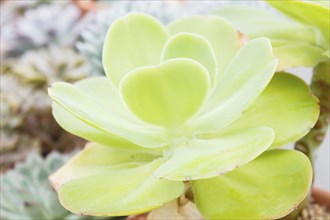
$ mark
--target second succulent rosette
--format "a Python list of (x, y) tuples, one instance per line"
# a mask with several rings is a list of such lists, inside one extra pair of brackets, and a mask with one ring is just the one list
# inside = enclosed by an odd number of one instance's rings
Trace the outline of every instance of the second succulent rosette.
[(145, 14), (133, 13), (119, 19), (111, 25), (105, 40), (103, 54), (103, 63), (107, 76), (89, 78), (74, 84), (54, 83), (48, 91), (53, 101), (53, 114), (59, 124), (68, 131), (93, 142), (52, 176), (51, 180), (58, 192), (62, 205), (74, 213), (99, 216), (113, 216), (130, 215), (150, 211), (176, 199), (185, 193), (184, 181), (190, 181), (197, 207), (205, 218), (216, 219), (237, 219), (241, 218), (260, 219), (278, 218), (287, 214), (303, 200), (309, 189), (312, 178), (312, 170), (309, 160), (302, 153), (278, 148), (305, 135), (317, 120), (319, 109), (317, 100), (311, 93), (308, 87), (301, 79), (286, 73), (275, 73), (277, 62), (273, 55), (270, 41), (265, 38), (254, 39), (241, 46), (238, 32), (219, 16), (200, 17), (196, 16), (182, 18), (165, 27), (154, 18)]

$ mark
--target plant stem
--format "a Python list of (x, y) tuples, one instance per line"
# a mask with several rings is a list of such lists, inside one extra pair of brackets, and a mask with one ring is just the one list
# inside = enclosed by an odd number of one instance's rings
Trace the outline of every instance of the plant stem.
[(320, 114), (318, 120), (315, 125), (308, 134), (298, 141), (297, 141), (295, 145), (295, 149), (300, 151), (306, 154), (314, 165), (315, 154), (314, 156), (315, 150), (321, 145), (325, 137), (330, 121), (330, 78), (329, 65), (329, 61), (327, 62), (320, 63), (313, 69), (313, 75), (311, 84), (311, 88), (314, 94), (318, 97), (320, 106)]

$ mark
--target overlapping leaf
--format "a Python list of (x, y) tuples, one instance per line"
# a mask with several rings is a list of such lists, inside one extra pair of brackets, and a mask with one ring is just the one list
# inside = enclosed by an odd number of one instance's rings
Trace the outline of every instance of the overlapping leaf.
[[(222, 16), (232, 23), (237, 29), (246, 34), (251, 38), (266, 37), (271, 40), (274, 50), (274, 54), (279, 60), (278, 70), (301, 66), (311, 67), (325, 59), (323, 54), (324, 48), (323, 43), (320, 39), (320, 32), (312, 27), (290, 21), (279, 15), (260, 9), (245, 7), (237, 7), (227, 7), (216, 10), (214, 13)], [(289, 9), (287, 2), (284, 4), (277, 2), (271, 1), (271, 4), (276, 4), (278, 3), (291, 11), (298, 11), (296, 10)]]
[(193, 181), (193, 189), (197, 206), (201, 212), (206, 218), (213, 219), (275, 219), (286, 216), (288, 214), (303, 201), (310, 188), (312, 177), (312, 171), (309, 159), (300, 152), (287, 150), (272, 150), (266, 152), (259, 157), (248, 164), (224, 175), (209, 179)]
[(161, 163), (161, 159), (156, 159), (155, 155), (147, 153), (134, 151), (121, 150), (102, 145), (91, 144), (58, 171), (51, 178), (55, 187), (58, 191), (61, 204), (72, 212), (84, 215), (107, 216), (121, 216), (144, 212), (154, 209), (176, 198), (182, 194), (184, 187), (183, 182), (176, 182), (154, 178), (151, 174)]

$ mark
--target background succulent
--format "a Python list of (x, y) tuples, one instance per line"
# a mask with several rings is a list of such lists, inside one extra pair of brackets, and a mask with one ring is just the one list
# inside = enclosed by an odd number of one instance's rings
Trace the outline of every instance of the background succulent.
[(22, 160), (31, 149), (36, 149), (45, 154), (54, 149), (61, 151), (68, 151), (75, 147), (80, 146), (83, 142), (79, 139), (63, 131), (56, 123), (51, 115), (50, 101), (47, 94), (47, 88), (50, 83), (65, 80), (63, 81), (73, 82), (88, 76), (88, 67), (84, 58), (73, 50), (68, 48), (61, 48), (57, 46), (50, 46), (49, 48), (26, 52), (21, 58), (8, 60), (1, 67), (1, 84), (0, 88), (1, 94), (1, 144), (0, 148), (1, 152), (1, 168), (4, 169), (10, 167), (16, 161)]
[(31, 153), (25, 162), (17, 164), (14, 169), (1, 176), (1, 194), (0, 215), (1, 219), (8, 220), (41, 220), (52, 219), (56, 220), (95, 219), (105, 219), (107, 218), (88, 217), (78, 216), (69, 212), (60, 205), (56, 194), (52, 188), (48, 180), (48, 176), (51, 174), (69, 159), (70, 155), (63, 155), (53, 152), (44, 159), (36, 153)]
[(11, 3), (5, 3), (4, 6), (10, 9), (2, 8), (1, 11), (8, 11), (6, 16), (9, 17), (8, 22), (4, 21), (1, 25), (2, 30), (1, 33), (1, 45), (2, 59), (4, 59), (17, 56), (28, 50), (46, 46), (53, 43), (63, 46), (67, 46), (72, 44), (78, 36), (78, 31), (80, 27), (77, 23), (80, 17), (80, 12), (78, 8), (67, 1), (52, 1), (52, 4), (36, 4), (39, 2), (46, 2), (44, 1), (34, 1), (30, 4), (35, 6), (22, 11), (21, 16), (17, 16), (17, 5), (11, 5)]

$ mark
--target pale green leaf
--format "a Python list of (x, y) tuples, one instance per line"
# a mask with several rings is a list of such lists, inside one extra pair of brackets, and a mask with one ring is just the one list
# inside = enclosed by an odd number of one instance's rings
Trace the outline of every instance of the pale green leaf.
[(272, 48), (268, 39), (264, 38), (258, 38), (248, 42), (236, 55), (226, 70), (222, 79), (216, 86), (212, 94), (206, 102), (199, 114), (195, 119), (190, 121), (190, 125), (193, 132), (198, 133), (216, 132), (241, 116), (248, 106), (259, 96), (269, 83), (276, 69), (277, 61), (272, 54)]
[(274, 51), (274, 54), (279, 60), (278, 70), (284, 70), (288, 68), (301, 66), (308, 67), (313, 67), (326, 59), (323, 48), (317, 47), (303, 42), (295, 41), (297, 42), (289, 41), (281, 41), (273, 40), (272, 43)]
[(184, 187), (183, 183), (165, 180), (161, 180), (153, 177), (152, 173), (161, 163), (161, 159), (154, 159), (156, 155), (131, 151), (124, 151), (99, 145), (93, 144), (86, 148), (65, 165), (50, 178), (58, 192), (61, 204), (70, 211), (78, 214), (100, 216), (117, 216), (128, 215), (146, 212), (159, 207), (175, 199), (183, 193)]
[(245, 34), (252, 38), (262, 37), (266, 37), (272, 40), (277, 40), (296, 41), (305, 42), (311, 44), (317, 44), (317, 33), (311, 28), (289, 20), (283, 16), (261, 8), (256, 8), (241, 6), (232, 6), (230, 7), (223, 7), (218, 9), (214, 11), (214, 13), (223, 17), (229, 21), (233, 26)]
[(216, 56), (218, 62), (219, 73), (216, 77), (216, 80), (220, 79), (222, 74), (239, 48), (239, 41), (237, 31), (226, 21), (222, 18), (218, 16), (190, 16), (177, 20), (170, 24), (169, 24), (168, 28), (172, 34), (183, 32), (196, 33), (201, 35), (205, 37), (210, 43)]
[(158, 65), (163, 46), (168, 38), (169, 34), (159, 21), (152, 17), (151, 16), (139, 13), (132, 13), (117, 20), (112, 24), (105, 39), (103, 50), (103, 66), (108, 77), (117, 85), (118, 85), (122, 77), (128, 72), (142, 66), (153, 65)]
[[(132, 149), (138, 149), (139, 147), (125, 139), (115, 135), (109, 132), (105, 132), (96, 128), (81, 120), (75, 115), (68, 111), (64, 108), (54, 102), (52, 106), (52, 111), (53, 115), (57, 122), (63, 128), (69, 132), (76, 135), (88, 140), (105, 145), (108, 145), (112, 147), (116, 147)], [(121, 100), (116, 90), (112, 84), (104, 77), (90, 77), (92, 78), (85, 79), (78, 82), (75, 85), (82, 89), (90, 95), (94, 100), (104, 104), (112, 111), (116, 112), (116, 114), (120, 114), (128, 119), (134, 120), (126, 107)]]
[(202, 180), (193, 181), (194, 198), (198, 208), (205, 217), (209, 219), (276, 219), (285, 216), (294, 210), (303, 200), (307, 194), (310, 188), (312, 179), (312, 168), (309, 159), (303, 154), (297, 151), (285, 150), (272, 150), (266, 152), (253, 161), (242, 167), (238, 168), (231, 172), (214, 178)]
[(326, 0), (308, 0), (310, 1), (321, 5), (328, 8), (330, 7), (330, 1)]
[(150, 123), (163, 126), (167, 128), (176, 128), (181, 125), (197, 111), (200, 107), (205, 98), (208, 93), (210, 81), (207, 70), (199, 63), (193, 60), (185, 58), (174, 58), (166, 61), (158, 66), (141, 68), (126, 75), (123, 79), (120, 88), (122, 95), (130, 109), (140, 118)]
[(208, 71), (210, 75), (211, 82), (213, 82), (218, 69), (217, 61), (215, 55), (211, 46), (207, 39), (202, 36), (197, 34), (187, 33), (180, 33), (171, 37), (166, 43), (163, 49), (161, 60), (164, 61), (173, 58), (190, 58), (202, 64)]
[(266, 37), (271, 40), (274, 50), (274, 54), (279, 60), (278, 71), (292, 67), (300, 67), (298, 66), (312, 67), (324, 59), (323, 53), (324, 49), (320, 40), (320, 33), (316, 30), (314, 28), (291, 21), (282, 16), (276, 14), (263, 9), (238, 6), (226, 7), (216, 10), (215, 13), (222, 16), (232, 23), (236, 28), (245, 34), (247, 34), (249, 38)]
[(296, 1), (287, 0), (283, 1), (276, 1), (266, 0), (266, 2), (289, 17), (305, 25), (309, 25), (318, 29), (322, 33), (324, 38), (322, 42), (326, 46), (324, 47), (329, 47), (330, 37), (329, 29), (330, 25), (330, 9), (327, 7), (307, 1), (298, 0)]
[(124, 149), (139, 149), (140, 147), (132, 143), (125, 139), (110, 133), (95, 128), (77, 117), (76, 116), (54, 102), (52, 106), (52, 113), (56, 121), (62, 128), (71, 133), (78, 136), (90, 141), (113, 147), (116, 147)]
[[(90, 91), (94, 88), (94, 92), (88, 91), (88, 93), (78, 86), (60, 82), (52, 84), (52, 85), (49, 89), (49, 94), (56, 103), (74, 116), (85, 123), (100, 131), (121, 137), (143, 147), (159, 147), (167, 144), (168, 138), (164, 130), (160, 127), (149, 125), (141, 121), (131, 120), (134, 116), (128, 116), (129, 111), (125, 109), (122, 103), (122, 107), (116, 106), (111, 106), (111, 101), (120, 99), (114, 97), (119, 95), (115, 93), (108, 93), (108, 99), (103, 99), (107, 93), (103, 94), (104, 91), (111, 91), (111, 89), (105, 89), (108, 82), (106, 78), (100, 80), (86, 79), (85, 82), (91, 86)], [(105, 88), (101, 89), (102, 83)], [(124, 110), (119, 114), (120, 109)], [(114, 105), (119, 104), (114, 101)], [(126, 111), (127, 111), (127, 114), (122, 114)], [(95, 84), (96, 81), (100, 84)], [(110, 102), (110, 105), (105, 103)], [(95, 97), (100, 96), (99, 99)]]
[(275, 147), (284, 145), (297, 140), (307, 134), (317, 121), (319, 113), (319, 107), (317, 98), (312, 93), (307, 84), (301, 79), (293, 75), (285, 73), (277, 73), (267, 88), (247, 110), (241, 117), (222, 132), (227, 132), (259, 126), (265, 126), (273, 128), (275, 132), (275, 139), (272, 146)]
[(266, 150), (272, 143), (275, 134), (271, 128), (253, 128), (235, 132), (214, 138), (210, 139), (193, 139), (175, 149), (171, 158), (159, 167), (154, 174), (158, 177), (173, 180), (193, 180), (213, 177), (230, 171), (249, 162), (254, 159)]
[(121, 149), (115, 148), (111, 146), (106, 146), (94, 143), (88, 143), (85, 148), (74, 157), (51, 176), (50, 179), (55, 189), (57, 189), (65, 183), (73, 179), (96, 174), (101, 171), (112, 171), (122, 169), (129, 168), (141, 165), (148, 163), (159, 156), (159, 152), (146, 149), (140, 148), (140, 150), (133, 150)]

